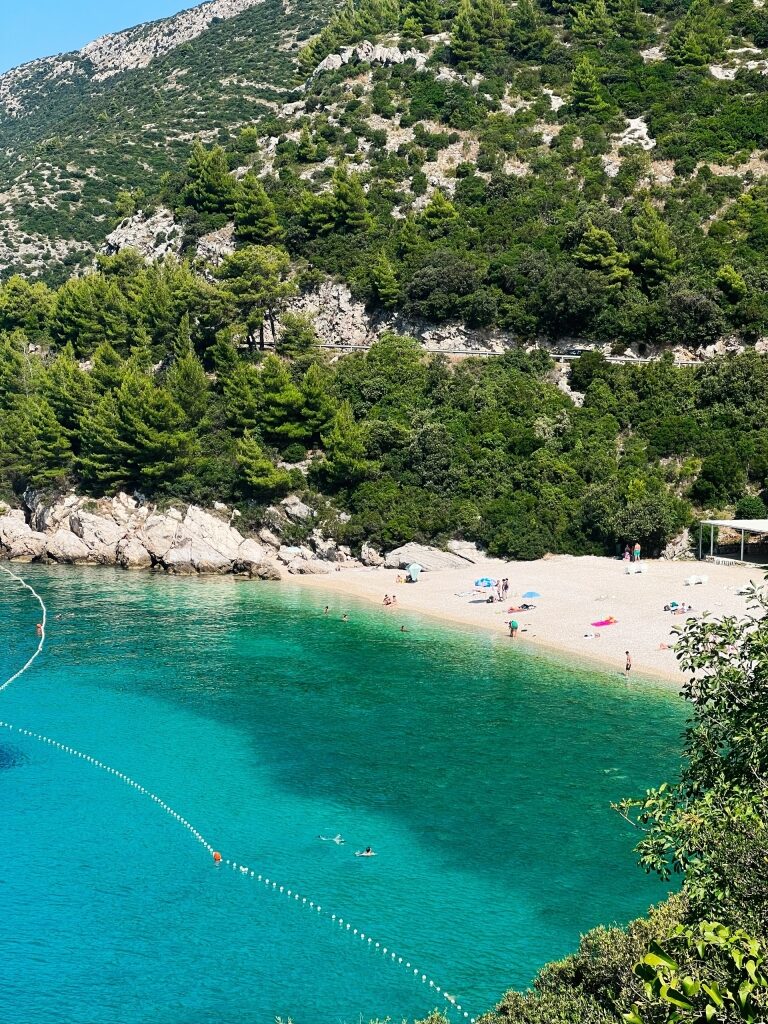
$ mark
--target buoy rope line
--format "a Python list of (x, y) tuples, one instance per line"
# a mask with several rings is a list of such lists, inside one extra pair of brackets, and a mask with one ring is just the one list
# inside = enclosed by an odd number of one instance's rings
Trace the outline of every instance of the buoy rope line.
[[(438, 995), (469, 1024), (475, 1024), (475, 1020), (454, 997), (406, 958), (372, 936), (355, 927), (346, 919), (325, 909), (317, 902), (240, 862), (224, 858), (190, 822), (157, 795), (123, 772), (88, 754), (48, 736), (0, 720), (0, 728), (52, 747), (66, 754), (84, 761), (93, 767), (113, 776), (152, 801), (180, 825), (184, 827), (214, 860), (217, 865), (222, 865), (280, 895), (321, 916), (343, 931), (347, 932), (397, 966), (401, 966)], [(0, 694), (28, 670), (43, 651), (46, 637), (47, 610), (44, 601), (32, 586), (5, 566), (0, 565), (0, 569), (34, 595), (42, 610), (42, 620), (37, 648), (22, 668), (0, 685)]]

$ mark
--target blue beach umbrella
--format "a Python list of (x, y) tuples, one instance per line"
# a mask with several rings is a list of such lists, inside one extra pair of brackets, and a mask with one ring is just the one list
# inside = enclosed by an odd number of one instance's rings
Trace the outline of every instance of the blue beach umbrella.
[(475, 581), (474, 586), (477, 588), (488, 589), (496, 586), (496, 581), (492, 579), (487, 577), (483, 577)]
[(534, 591), (528, 591), (522, 595), (524, 599), (531, 599), (540, 598), (543, 596), (539, 593)]

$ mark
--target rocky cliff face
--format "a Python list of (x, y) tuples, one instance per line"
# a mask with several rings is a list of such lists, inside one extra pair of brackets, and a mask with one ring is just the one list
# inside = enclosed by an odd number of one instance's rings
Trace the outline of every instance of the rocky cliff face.
[[(220, 504), (210, 511), (191, 505), (183, 511), (173, 507), (163, 510), (123, 493), (109, 499), (94, 500), (71, 494), (51, 501), (31, 493), (26, 496), (26, 510), (0, 506), (0, 556), (15, 562), (54, 562), (70, 564), (119, 566), (125, 569), (154, 569), (180, 575), (233, 573), (263, 579), (279, 579), (286, 574), (315, 574), (331, 572), (336, 564), (357, 564), (349, 549), (338, 544), (314, 526), (315, 512), (294, 495), (266, 511), (270, 527), (263, 527), (257, 537), (245, 537), (234, 525), (240, 514)], [(284, 543), (281, 537), (287, 526), (303, 523), (308, 542), (296, 546)]]
[(197, 38), (215, 21), (231, 19), (264, 0), (207, 0), (209, 1), (171, 17), (101, 37), (78, 51), (33, 61), (0, 75), (0, 109), (13, 118), (23, 117), (37, 107), (37, 100), (43, 96), (49, 86), (84, 79), (101, 82), (125, 72), (146, 67), (154, 60)]

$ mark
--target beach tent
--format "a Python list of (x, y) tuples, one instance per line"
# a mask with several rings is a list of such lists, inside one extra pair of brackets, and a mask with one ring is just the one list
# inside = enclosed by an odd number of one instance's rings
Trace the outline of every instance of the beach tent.
[(420, 564), (416, 563), (411, 563), (407, 568), (407, 572), (413, 582), (417, 582), (419, 578), (420, 574), (423, 570), (423, 568)]
[(488, 577), (484, 577), (479, 579), (475, 580), (474, 587), (480, 589), (489, 589), (495, 587), (498, 581), (492, 579)]

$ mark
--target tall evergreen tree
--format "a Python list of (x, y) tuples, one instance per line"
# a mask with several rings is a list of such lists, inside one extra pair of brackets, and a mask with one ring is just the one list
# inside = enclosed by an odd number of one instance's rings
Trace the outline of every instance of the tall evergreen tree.
[(572, 92), (571, 107), (577, 114), (590, 115), (598, 117), (606, 113), (609, 109), (609, 105), (604, 98), (596, 70), (588, 56), (584, 55), (577, 62), (573, 73), (571, 85)]
[(262, 365), (259, 377), (259, 424), (261, 435), (268, 441), (282, 446), (305, 438), (305, 430), (301, 414), (303, 402), (301, 393), (291, 379), (284, 363), (276, 355), (268, 355)]
[(235, 208), (235, 234), (238, 241), (248, 244), (267, 245), (280, 241), (284, 235), (276, 215), (275, 208), (259, 178), (254, 173), (249, 173), (241, 181)]
[(382, 251), (373, 264), (371, 270), (371, 278), (376, 298), (385, 308), (391, 308), (396, 304), (401, 295), (401, 291), (394, 266), (386, 253)]
[(678, 254), (669, 229), (650, 202), (646, 200), (642, 205), (640, 212), (633, 219), (632, 225), (635, 241), (631, 256), (632, 267), (638, 274), (646, 287), (653, 287), (668, 279), (679, 265)]
[(437, 189), (433, 194), (429, 202), (420, 215), (419, 220), (431, 240), (444, 236), (458, 222), (459, 216), (454, 204), (449, 200), (441, 190)]
[(288, 297), (294, 293), (295, 287), (289, 277), (290, 259), (285, 250), (272, 246), (248, 246), (226, 257), (217, 272), (224, 294), (232, 304), (236, 314), (245, 325), (251, 345), (258, 334), (261, 349), (264, 347), (264, 326), (268, 321), (272, 328), (272, 335), (276, 336), (275, 317)]
[(318, 443), (321, 437), (330, 427), (335, 411), (335, 403), (331, 396), (329, 376), (318, 363), (313, 363), (303, 376), (300, 387), (301, 399), (300, 417), (305, 431), (305, 438), (312, 443)]
[(364, 231), (370, 227), (371, 221), (366, 196), (358, 175), (350, 174), (346, 166), (342, 164), (335, 171), (333, 177), (334, 188), (333, 192), (335, 223), (340, 230), (355, 231)]
[(541, 11), (535, 0), (519, 0), (512, 13), (510, 32), (510, 51), (516, 57), (526, 59), (540, 57), (545, 46), (552, 42), (552, 34), (544, 24)]
[(589, 42), (598, 47), (602, 47), (609, 39), (613, 31), (613, 23), (606, 4), (606, 0), (581, 0), (575, 8), (572, 18), (571, 26), (573, 33), (578, 39)]
[(184, 192), (184, 200), (187, 205), (204, 214), (229, 214), (233, 211), (235, 192), (235, 183), (229, 172), (226, 153), (221, 146), (215, 146), (208, 150), (200, 143), (196, 141), (187, 168), (187, 182)]
[(451, 48), (454, 58), (459, 65), (474, 68), (492, 69), (507, 50), (511, 25), (509, 10), (504, 0), (461, 0), (458, 12), (454, 22), (451, 40)]
[(157, 387), (151, 379), (135, 370), (130, 369), (125, 372), (120, 388), (105, 393), (84, 417), (79, 465), (83, 478), (94, 488), (102, 490), (118, 485), (152, 491), (164, 485), (171, 485), (188, 467), (197, 449), (191, 432), (185, 429), (185, 415), (165, 388)]
[(615, 240), (609, 232), (595, 226), (590, 221), (580, 243), (575, 252), (575, 261), (584, 268), (598, 272), (604, 277), (606, 285), (610, 288), (616, 288), (627, 282), (631, 275), (628, 267), (629, 259), (627, 255), (619, 250)]
[(403, 9), (403, 23), (410, 19), (418, 26), (421, 34), (428, 35), (438, 33), (441, 28), (441, 12), (439, 0), (408, 0)]
[(335, 415), (331, 427), (322, 437), (322, 443), (325, 450), (325, 458), (321, 468), (322, 475), (330, 485), (336, 488), (350, 487), (362, 481), (372, 470), (372, 464), (366, 459), (366, 451), (361, 429), (355, 421), (351, 405), (346, 399), (341, 405)]
[(165, 384), (172, 398), (185, 414), (187, 428), (192, 429), (198, 428), (208, 409), (210, 386), (202, 365), (190, 348), (185, 354), (175, 360), (165, 377)]
[(252, 363), (237, 362), (232, 371), (224, 378), (223, 387), (227, 421), (236, 435), (241, 435), (248, 430), (254, 431), (258, 429), (261, 392), (260, 375)]
[(43, 383), (43, 391), (74, 450), (79, 450), (79, 435), (82, 418), (95, 399), (95, 391), (91, 375), (81, 369), (75, 357), (72, 347), (68, 344), (47, 369)]
[(58, 421), (51, 405), (43, 395), (33, 393), (13, 395), (9, 399), (0, 422), (0, 467), (17, 489), (29, 487), (43, 488), (62, 484), (71, 467), (72, 459), (72, 450), (65, 431)]
[(266, 502), (286, 494), (290, 487), (290, 476), (288, 472), (275, 466), (257, 439), (249, 430), (237, 441), (236, 452), (236, 459), (248, 492), (257, 500)]

